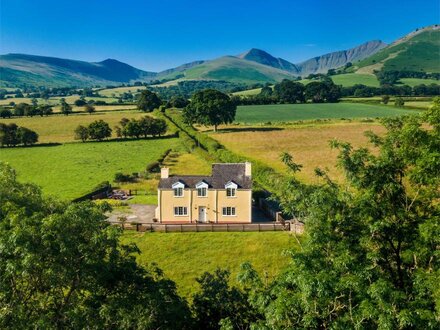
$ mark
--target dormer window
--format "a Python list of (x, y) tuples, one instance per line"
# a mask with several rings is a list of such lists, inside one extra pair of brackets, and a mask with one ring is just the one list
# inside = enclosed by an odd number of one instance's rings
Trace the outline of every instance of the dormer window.
[(177, 182), (171, 186), (174, 192), (174, 197), (183, 197), (184, 191), (184, 184), (181, 182)]
[(198, 197), (207, 197), (208, 188), (208, 184), (206, 182), (202, 181), (196, 184), (197, 194)]
[(226, 196), (229, 197), (234, 197), (236, 196), (236, 192), (238, 185), (231, 181), (225, 185), (226, 192)]

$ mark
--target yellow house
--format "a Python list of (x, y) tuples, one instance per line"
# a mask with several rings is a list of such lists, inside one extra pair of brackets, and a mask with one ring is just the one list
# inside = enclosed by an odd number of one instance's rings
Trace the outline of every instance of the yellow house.
[(251, 163), (226, 163), (212, 164), (212, 176), (193, 176), (175, 175), (169, 176), (169, 168), (162, 168), (158, 191), (158, 206), (156, 210), (156, 218), (161, 223), (250, 223), (252, 216), (252, 188)]

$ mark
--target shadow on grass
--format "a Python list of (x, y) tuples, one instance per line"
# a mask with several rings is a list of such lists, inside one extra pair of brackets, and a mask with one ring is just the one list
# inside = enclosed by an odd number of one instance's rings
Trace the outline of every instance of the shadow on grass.
[[(238, 128), (232, 127), (234, 128), (230, 128), (218, 129), (217, 133), (225, 133), (244, 132), (258, 132), (273, 131), (277, 131), (284, 130), (284, 128), (276, 127), (236, 127)], [(213, 132), (211, 129), (209, 132)]]

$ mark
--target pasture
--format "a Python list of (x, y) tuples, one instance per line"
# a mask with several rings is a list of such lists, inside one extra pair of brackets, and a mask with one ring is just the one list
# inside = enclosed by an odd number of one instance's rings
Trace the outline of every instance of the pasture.
[(230, 269), (231, 274), (231, 282), (236, 284), (236, 278), (241, 264), (247, 261), (251, 263), (261, 276), (266, 276), (269, 280), (281, 272), (284, 267), (288, 265), (290, 257), (282, 255), (284, 250), (297, 248), (298, 246), (294, 237), (284, 232), (210, 233), (148, 233), (125, 232), (121, 240), (125, 243), (134, 243), (139, 247), (141, 252), (136, 258), (140, 264), (146, 266), (155, 262), (164, 272), (166, 276), (176, 282), (179, 293), (188, 297), (199, 288), (198, 283), (194, 280), (206, 271), (213, 272), (217, 267)]
[(331, 76), (331, 78), (336, 85), (342, 85), (343, 87), (347, 87), (352, 86), (358, 84), (362, 84), (368, 86), (375, 87), (379, 87), (380, 85), (375, 75), (371, 74), (349, 73), (345, 74), (343, 74)]
[(302, 171), (298, 175), (299, 179), (311, 183), (317, 180), (314, 174), (314, 170), (317, 166), (323, 169), (327, 168), (331, 177), (339, 180), (343, 177), (336, 167), (338, 151), (330, 148), (329, 142), (333, 139), (350, 142), (356, 147), (367, 146), (368, 139), (364, 136), (364, 132), (370, 130), (378, 134), (385, 132), (385, 128), (377, 123), (343, 122), (339, 123), (315, 125), (306, 125), (282, 129), (274, 127), (255, 128), (237, 129), (232, 128), (226, 132), (211, 133), (210, 136), (218, 141), (230, 150), (251, 160), (258, 160), (279, 171), (286, 172), (287, 168), (281, 161), (280, 156), (282, 152), (288, 152), (292, 155), (295, 162), (303, 165)]
[(322, 103), (318, 104), (288, 104), (266, 105), (259, 105), (241, 106), (237, 107), (236, 122), (253, 124), (270, 122), (274, 123), (279, 122), (286, 122), (304, 120), (354, 118), (367, 118), (388, 117), (401, 115), (415, 113), (413, 110), (409, 110), (397, 108), (393, 108), (379, 105), (344, 103)]
[(63, 145), (8, 148), (0, 149), (0, 160), (9, 163), (17, 172), (20, 180), (34, 183), (42, 187), (43, 192), (48, 195), (52, 195), (64, 199), (72, 199), (80, 196), (92, 190), (95, 186), (104, 181), (112, 181), (116, 172), (130, 173), (143, 171), (148, 163), (155, 161), (165, 150), (179, 146), (178, 138), (164, 138), (160, 139), (125, 141), (75, 143), (68, 143)]
[(5, 123), (14, 123), (20, 126), (26, 127), (35, 131), (39, 134), (39, 143), (47, 143), (56, 142), (58, 143), (74, 141), (74, 130), (79, 125), (87, 125), (96, 120), (103, 120), (107, 122), (112, 129), (117, 125), (122, 118), (139, 118), (147, 114), (137, 111), (117, 111), (106, 113), (98, 112), (91, 115), (83, 113), (81, 114), (73, 114), (68, 116), (60, 115), (53, 115), (46, 117), (35, 116), (33, 117), (23, 117), (7, 119), (0, 119), (0, 122)]
[(146, 89), (146, 87), (144, 86), (132, 86), (130, 87), (124, 87), (110, 88), (99, 90), (98, 92), (101, 96), (108, 97), (117, 97), (123, 94), (124, 93), (131, 93), (133, 94), (141, 92), (141, 91)]

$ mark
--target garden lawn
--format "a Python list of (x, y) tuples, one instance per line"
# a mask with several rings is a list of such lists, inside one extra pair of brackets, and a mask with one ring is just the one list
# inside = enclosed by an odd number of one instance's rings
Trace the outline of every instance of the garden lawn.
[(241, 106), (237, 107), (235, 122), (246, 123), (284, 122), (304, 120), (353, 118), (366, 118), (389, 117), (416, 113), (415, 111), (406, 109), (394, 108), (378, 105), (347, 103), (321, 103), (317, 104), (288, 104), (266, 105), (259, 105)]
[(179, 292), (185, 296), (195, 292), (199, 287), (195, 279), (199, 277), (206, 271), (212, 272), (217, 268), (228, 268), (231, 272), (231, 283), (235, 282), (242, 263), (249, 261), (261, 275), (266, 274), (270, 279), (279, 273), (289, 262), (289, 256), (283, 256), (283, 251), (292, 248), (297, 248), (298, 246), (294, 237), (285, 232), (254, 232), (236, 233), (228, 232), (206, 233), (142, 233), (125, 231), (121, 240), (125, 243), (134, 243), (140, 248), (141, 253), (137, 258), (139, 263), (145, 266), (155, 262), (164, 272), (166, 276), (176, 282)]
[(143, 171), (148, 163), (156, 161), (165, 150), (179, 146), (179, 141), (175, 138), (158, 139), (126, 141), (102, 142), (75, 143), (53, 146), (43, 146), (8, 148), (0, 148), (0, 161), (8, 162), (17, 171), (19, 179), (24, 182), (32, 182), (42, 187), (44, 193), (66, 199), (73, 199), (89, 192), (102, 181), (112, 181), (116, 172), (130, 173)]

